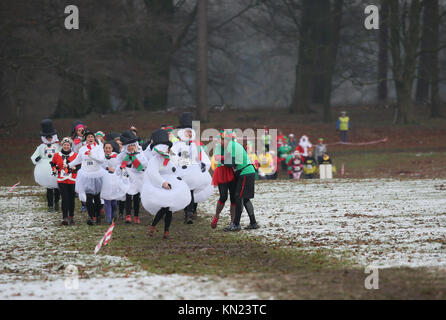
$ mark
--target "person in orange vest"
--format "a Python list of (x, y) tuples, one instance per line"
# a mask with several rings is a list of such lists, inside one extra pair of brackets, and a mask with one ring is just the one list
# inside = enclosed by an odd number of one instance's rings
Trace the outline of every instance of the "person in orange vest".
[(342, 111), (341, 114), (342, 115), (338, 118), (336, 130), (339, 131), (340, 131), (341, 142), (345, 143), (347, 138), (347, 133), (350, 128), (350, 120), (348, 116), (346, 116), (346, 111)]

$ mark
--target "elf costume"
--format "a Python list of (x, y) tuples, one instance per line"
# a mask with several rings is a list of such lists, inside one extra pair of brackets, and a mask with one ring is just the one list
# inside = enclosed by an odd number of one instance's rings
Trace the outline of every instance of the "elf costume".
[(234, 135), (229, 134), (225, 135), (224, 143), (225, 149), (224, 148), (225, 154), (223, 161), (224, 165), (233, 168), (235, 180), (235, 190), (234, 194), (236, 206), (234, 221), (228, 226), (223, 229), (225, 231), (237, 231), (241, 230), (240, 223), (241, 216), (244, 206), (247, 211), (251, 223), (245, 229), (256, 229), (259, 227), (256, 221), (254, 213), (254, 209), (250, 199), (254, 198), (255, 170), (245, 150), (242, 145), (234, 140)]
[(53, 174), (52, 168), (50, 162), (55, 154), (60, 151), (60, 145), (58, 140), (57, 133), (53, 126), (53, 122), (49, 118), (41, 121), (41, 132), (40, 132), (42, 143), (36, 149), (34, 153), (30, 158), (35, 166), (34, 173), (35, 182), (43, 187), (47, 188), (47, 195), (48, 211), (52, 212), (53, 210), (58, 211), (60, 195), (57, 182), (57, 178), (55, 174)]
[[(220, 214), (224, 207), (225, 203), (228, 198), (228, 193), (230, 196), (230, 208), (231, 222), (233, 222), (235, 214), (235, 200), (234, 196), (235, 190), (235, 179), (232, 167), (225, 166), (223, 165), (224, 157), (224, 147), (223, 143), (218, 143), (215, 148), (213, 158), (215, 159), (216, 167), (213, 174), (212, 179), (212, 185), (217, 186), (218, 188), (220, 197), (216, 205), (216, 212), (214, 217), (212, 218), (211, 225), (212, 228), (216, 228), (219, 218)], [(224, 131), (220, 131), (221, 137), (224, 137)]]
[[(148, 163), (141, 194), (141, 201), (144, 208), (151, 214), (155, 216), (151, 225), (148, 231), (149, 235), (153, 236), (157, 223), (164, 217), (165, 224), (164, 227), (164, 238), (169, 238), (169, 229), (172, 218), (172, 213), (182, 209), (188, 205), (191, 201), (191, 194), (188, 185), (177, 174), (179, 170), (172, 159), (173, 155), (169, 152), (172, 144), (169, 140), (168, 134), (166, 130), (158, 129), (152, 133), (152, 138), (153, 142), (150, 146), (153, 152), (153, 156)], [(168, 188), (164, 187), (168, 184)]]

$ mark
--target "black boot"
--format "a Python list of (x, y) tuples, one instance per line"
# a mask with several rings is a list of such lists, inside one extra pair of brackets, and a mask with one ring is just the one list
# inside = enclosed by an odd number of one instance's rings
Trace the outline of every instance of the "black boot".
[(185, 211), (185, 218), (184, 223), (187, 224), (193, 224), (192, 215), (193, 217), (193, 212)]

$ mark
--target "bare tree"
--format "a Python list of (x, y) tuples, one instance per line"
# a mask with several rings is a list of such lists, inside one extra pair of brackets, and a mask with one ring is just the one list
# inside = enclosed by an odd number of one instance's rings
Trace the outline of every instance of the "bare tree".
[(196, 96), (198, 116), (199, 120), (204, 121), (208, 121), (208, 29), (207, 14), (208, 0), (198, 0), (197, 25), (197, 55), (196, 88), (197, 92)]

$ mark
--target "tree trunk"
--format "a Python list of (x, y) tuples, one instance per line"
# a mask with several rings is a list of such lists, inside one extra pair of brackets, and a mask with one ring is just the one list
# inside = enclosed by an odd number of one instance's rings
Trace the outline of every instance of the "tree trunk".
[(312, 18), (312, 0), (303, 0), (302, 5), (301, 20), (300, 35), (298, 53), (298, 62), (296, 66), (296, 76), (292, 102), (289, 108), (290, 113), (296, 113), (305, 114), (310, 113), (310, 100), (312, 88), (310, 84), (312, 77), (312, 69), (314, 56), (313, 53), (312, 25), (314, 22)]
[[(390, 12), (391, 48), (393, 67), (393, 73), (397, 95), (397, 103), (398, 115), (397, 122), (404, 124), (412, 123), (414, 120), (413, 116), (412, 87), (415, 78), (417, 50), (419, 45), (419, 35), (421, 10), (422, 6), (420, 0), (411, 0), (408, 16), (408, 26), (406, 30), (406, 24), (404, 19), (407, 13), (403, 11), (403, 17), (400, 17), (400, 5), (399, 0), (389, 0)], [(403, 51), (400, 45), (403, 44)]]
[(432, 63), (433, 53), (429, 51), (432, 50), (433, 42), (433, 27), (436, 12), (434, 12), (435, 6), (435, 0), (430, 0), (424, 3), (423, 24), (421, 42), (421, 52), (419, 60), (418, 77), (416, 92), (416, 102), (425, 102), (428, 98), (429, 94), (430, 80), (430, 66)]
[(388, 50), (388, 38), (389, 32), (388, 21), (389, 11), (388, 0), (381, 0), (381, 5), (380, 24), (379, 35), (378, 74), (378, 100), (383, 101), (387, 100), (388, 94), (388, 85), (387, 81), (388, 73), (388, 63), (389, 59)]
[(333, 75), (335, 70), (336, 60), (340, 38), (341, 27), (343, 7), (343, 0), (335, 0), (333, 11), (329, 12), (329, 17), (330, 17), (328, 26), (329, 30), (329, 40), (327, 44), (327, 48), (328, 49), (324, 50), (327, 54), (324, 60), (326, 65), (324, 77), (323, 106), (323, 120), (327, 123), (332, 121), (331, 102), (332, 87)]
[(198, 117), (200, 121), (208, 121), (208, 41), (207, 18), (207, 10), (208, 0), (198, 0), (197, 25), (198, 32), (197, 64), (197, 78), (196, 91), (197, 89), (196, 97)]
[(433, 13), (432, 20), (431, 28), (432, 36), (432, 49), (433, 49), (430, 66), (430, 73), (431, 77), (430, 81), (431, 87), (431, 104), (430, 117), (433, 118), (441, 117), (440, 108), (441, 103), (439, 89), (439, 65), (438, 61), (439, 49), (439, 34), (440, 28), (439, 5), (439, 0), (432, 0), (429, 4)]

